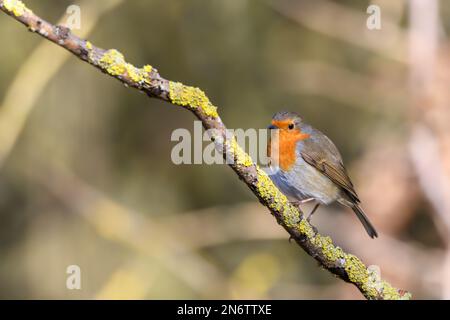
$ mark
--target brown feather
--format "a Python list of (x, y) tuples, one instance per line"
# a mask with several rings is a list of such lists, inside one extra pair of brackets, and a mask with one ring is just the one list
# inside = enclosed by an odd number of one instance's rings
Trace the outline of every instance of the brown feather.
[(309, 143), (305, 140), (304, 146), (301, 151), (302, 158), (308, 163), (330, 179), (334, 183), (343, 189), (349, 197), (352, 202), (359, 203), (360, 201), (352, 183), (342, 162), (341, 156), (332, 142), (325, 135), (321, 134), (321, 143)]

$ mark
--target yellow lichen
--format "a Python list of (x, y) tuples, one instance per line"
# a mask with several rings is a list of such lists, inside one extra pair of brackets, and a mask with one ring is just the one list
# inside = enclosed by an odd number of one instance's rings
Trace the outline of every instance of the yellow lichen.
[(147, 82), (145, 83), (150, 84), (151, 77), (150, 76), (151, 71), (152, 73), (153, 67), (150, 65), (146, 65), (141, 69), (143, 74), (144, 82)]
[(278, 212), (282, 213), (283, 217), (284, 223), (287, 227), (297, 227), (299, 222), (301, 222), (298, 210), (289, 202), (285, 195), (281, 193), (273, 183), (269, 176), (261, 169), (257, 166), (257, 183), (256, 185), (257, 191), (260, 196), (269, 206), (269, 208)]
[(347, 254), (345, 258), (346, 259), (345, 264), (345, 270), (346, 270), (349, 277), (350, 281), (357, 283), (364, 283), (367, 281), (368, 277), (368, 273), (366, 267), (356, 256), (349, 254)]
[(252, 159), (251, 158), (239, 145), (234, 137), (233, 138), (229, 140), (231, 141), (230, 143), (227, 139), (226, 144), (229, 144), (232, 152), (234, 156), (235, 161), (237, 165), (241, 165), (247, 167), (251, 166), (254, 164)]
[[(123, 55), (115, 49), (112, 49), (105, 52), (99, 61), (100, 66), (109, 74), (113, 76), (125, 76), (125, 72), (132, 81), (138, 85), (145, 83), (143, 82), (149, 83), (149, 76), (148, 72), (151, 71), (151, 66), (147, 65), (142, 68), (138, 68), (129, 63), (126, 62)], [(91, 44), (87, 43), (86, 46), (90, 46), (92, 48)]]
[(404, 291), (403, 290), (401, 295), (399, 291), (399, 290), (393, 287), (385, 281), (382, 281), (382, 287), (381, 292), (385, 300), (408, 300), (412, 299), (412, 297), (411, 293)]
[(320, 235), (316, 235), (316, 236), (312, 238), (312, 242), (317, 246), (321, 248), (321, 251), (326, 258), (331, 262), (334, 262), (345, 257), (345, 254), (341, 248), (337, 247), (334, 246), (331, 238), (327, 236), (325, 237)]
[(145, 65), (143, 68), (144, 71), (148, 73), (150, 73), (152, 71), (153, 67), (150, 65)]
[(93, 47), (91, 42), (87, 41), (86, 43), (86, 47), (88, 50), (92, 50)]
[(143, 73), (142, 70), (139, 69), (135, 67), (129, 63), (125, 63), (125, 68), (130, 78), (136, 83), (138, 83), (144, 81)]
[(298, 230), (309, 239), (311, 239), (314, 237), (314, 233), (315, 233), (311, 225), (304, 219), (302, 219), (299, 224), (298, 226)]
[(299, 229), (308, 236), (314, 245), (320, 248), (323, 255), (331, 262), (342, 261), (342, 264), (351, 282), (357, 284), (368, 299), (377, 299), (381, 298), (389, 300), (394, 299), (411, 299), (411, 294), (407, 292), (400, 294), (398, 290), (386, 282), (379, 279), (379, 275), (376, 275), (365, 266), (360, 259), (353, 255), (347, 254), (340, 248), (334, 246), (330, 237), (324, 237), (320, 235), (313, 235), (310, 230), (310, 225), (304, 220), (302, 220), (299, 225)]
[(18, 0), (4, 0), (3, 3), (4, 6), (6, 10), (12, 13), (17, 17), (18, 17), (22, 16), (25, 12), (30, 13), (31, 13), (31, 10), (27, 8), (23, 2)]
[(379, 293), (375, 287), (369, 285), (370, 281), (369, 272), (366, 267), (361, 261), (360, 259), (355, 256), (350, 254), (346, 254), (344, 260), (345, 258), (345, 263), (344, 267), (346, 271), (350, 281), (354, 283), (359, 285), (363, 292), (366, 297), (370, 299), (378, 299)]
[(188, 107), (190, 109), (195, 109), (200, 108), (208, 116), (214, 118), (218, 117), (217, 108), (211, 103), (209, 99), (201, 89), (194, 87), (186, 86), (181, 83), (171, 81), (169, 84), (169, 95), (171, 102), (177, 105)]
[(398, 300), (411, 300), (413, 297), (411, 293), (406, 291), (404, 291), (403, 294), (400, 295), (399, 293), (399, 297)]
[(106, 51), (99, 61), (100, 66), (105, 69), (109, 75), (116, 76), (121, 75), (125, 72), (126, 68), (125, 66), (126, 64), (124, 57), (121, 53), (114, 49), (109, 49), (111, 50)]

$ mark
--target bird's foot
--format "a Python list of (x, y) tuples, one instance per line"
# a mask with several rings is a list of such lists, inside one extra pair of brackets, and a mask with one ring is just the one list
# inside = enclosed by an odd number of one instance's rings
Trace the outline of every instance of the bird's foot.
[(310, 219), (312, 215), (310, 214), (306, 219), (307, 223), (308, 222), (312, 229), (314, 233), (314, 237), (315, 236), (318, 234), (318, 230), (310, 221)]
[(289, 201), (289, 203), (295, 207), (299, 210), (300, 210), (301, 201)]
[(300, 210), (301, 210), (300, 206), (306, 203), (314, 200), (314, 198), (308, 198), (301, 200), (289, 201), (289, 203), (296, 207)]
[(312, 210), (309, 214), (307, 218), (307, 220), (310, 224), (310, 220), (312, 216), (317, 209), (319, 207), (320, 203), (316, 203), (316, 204)]

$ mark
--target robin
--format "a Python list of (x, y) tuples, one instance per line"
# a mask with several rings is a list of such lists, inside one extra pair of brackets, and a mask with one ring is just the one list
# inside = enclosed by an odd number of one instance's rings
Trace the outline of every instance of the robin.
[(268, 128), (277, 131), (273, 132), (278, 139), (278, 143), (271, 142), (268, 146), (268, 155), (273, 173), (270, 177), (274, 183), (290, 200), (298, 205), (313, 200), (317, 202), (307, 219), (309, 221), (312, 215), (316, 211), (320, 204), (328, 205), (336, 201), (341, 204), (352, 209), (355, 213), (371, 238), (378, 237), (377, 233), (360, 206), (360, 200), (349, 177), (343, 164), (342, 158), (338, 150), (331, 140), (323, 133), (304, 122), (302, 118), (296, 113), (283, 111), (277, 113), (273, 116), (271, 124)]

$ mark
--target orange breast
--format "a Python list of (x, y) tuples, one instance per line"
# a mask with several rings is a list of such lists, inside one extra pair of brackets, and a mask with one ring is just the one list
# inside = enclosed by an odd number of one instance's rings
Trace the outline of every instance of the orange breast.
[[(295, 164), (296, 158), (296, 145), (298, 141), (303, 140), (309, 138), (309, 134), (302, 133), (300, 130), (286, 131), (288, 130), (277, 130), (278, 134), (274, 136), (275, 139), (268, 146), (268, 155), (271, 159), (272, 165), (278, 165), (283, 171), (287, 171)], [(278, 145), (276, 141), (278, 137)]]

